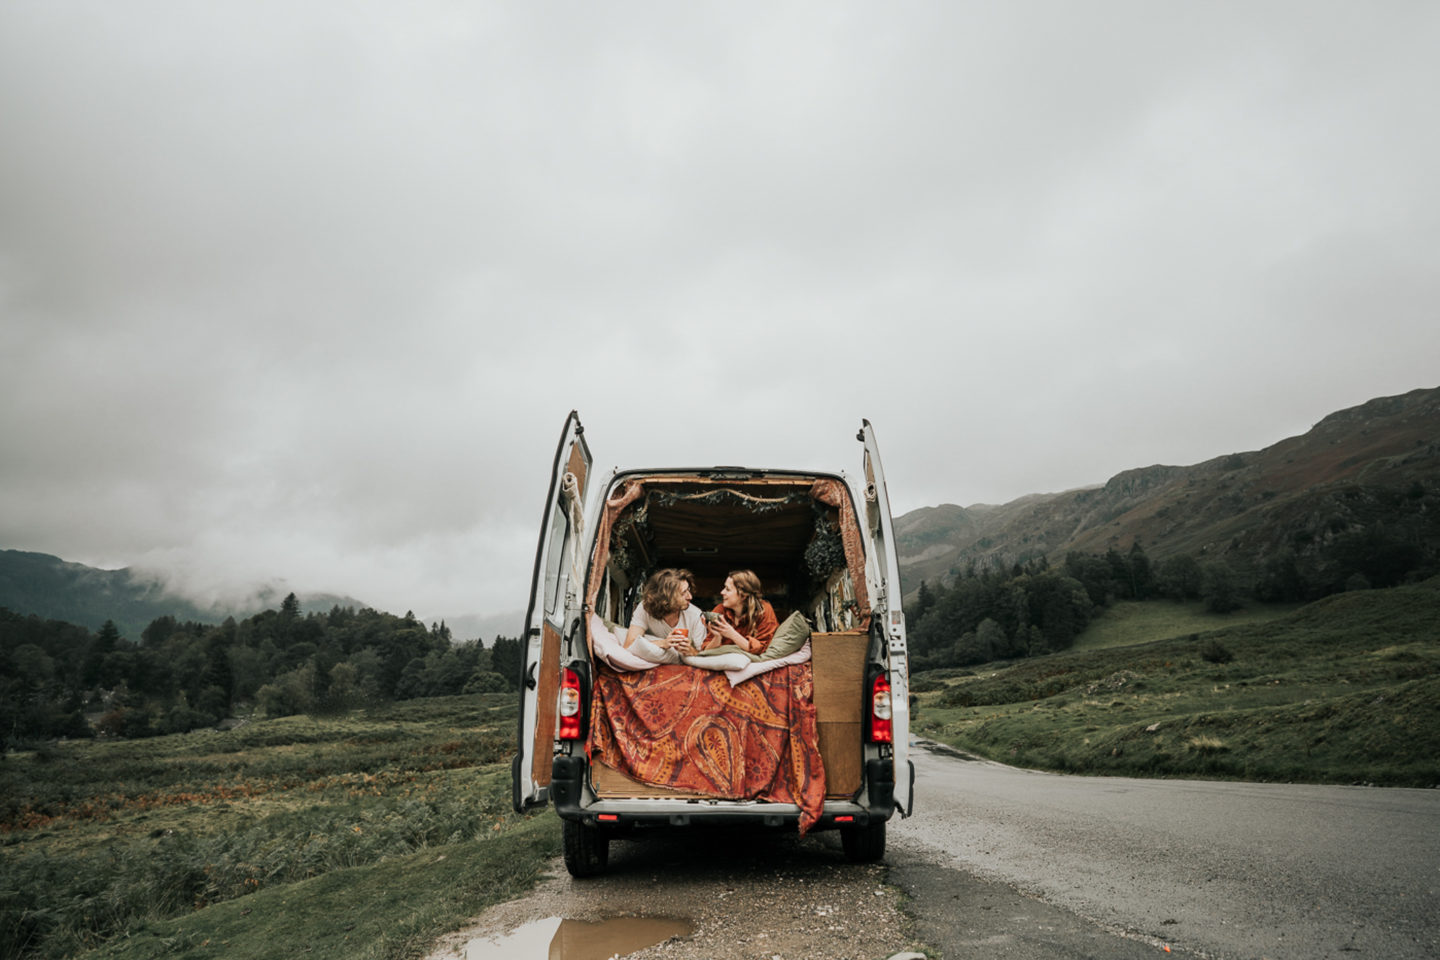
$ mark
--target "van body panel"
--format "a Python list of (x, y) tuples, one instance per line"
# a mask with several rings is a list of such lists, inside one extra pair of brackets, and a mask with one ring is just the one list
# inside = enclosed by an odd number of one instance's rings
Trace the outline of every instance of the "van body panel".
[[(592, 614), (619, 637), (635, 611), (645, 577), (662, 567), (684, 567), (695, 576), (695, 603), (705, 610), (715, 603), (729, 570), (753, 569), (781, 620), (797, 611), (809, 620), (816, 736), (825, 783), (822, 813), (811, 829), (841, 828), (852, 839), (883, 841), (884, 820), (910, 808), (906, 649), (892, 523), (873, 430), (866, 421), (859, 432), (865, 450), (862, 474), (722, 466), (616, 470), (591, 482), (591, 460), (577, 416), (571, 413), (557, 449), (527, 613), (519, 751), (513, 766), (517, 811), (552, 801), (578, 846), (592, 854), (633, 827), (753, 824), (778, 828), (803, 822), (800, 806), (772, 800), (727, 798), (634, 779), (590, 756), (588, 736), (595, 670), (604, 669), (592, 656)], [(587, 739), (556, 740), (558, 678), (567, 665), (580, 675)], [(893, 742), (870, 742), (871, 679), (884, 674), (891, 683)], [(604, 864), (599, 856), (579, 865), (586, 875)]]
[(519, 752), (512, 766), (514, 806), (521, 811), (545, 802), (552, 771), (553, 744), (556, 725), (555, 707), (562, 640), (576, 604), (580, 578), (585, 488), (592, 461), (576, 411), (569, 412), (557, 448), (543, 514), (522, 643), (520, 685), (522, 696), (517, 740)]

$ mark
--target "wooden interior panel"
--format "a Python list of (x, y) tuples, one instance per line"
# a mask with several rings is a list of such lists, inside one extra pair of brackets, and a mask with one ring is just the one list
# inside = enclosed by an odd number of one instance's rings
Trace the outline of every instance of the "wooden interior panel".
[(587, 469), (581, 439), (577, 438), (570, 448), (570, 455), (567, 462), (566, 471), (575, 475), (579, 487), (582, 492), (585, 488)]
[[(684, 496), (688, 491), (696, 495), (728, 489), (738, 492), (733, 500), (679, 500), (648, 508), (646, 529), (651, 539), (643, 548), (648, 559), (660, 566), (676, 566), (691, 570), (697, 578), (697, 595), (718, 602), (719, 592), (729, 571), (739, 568), (751, 569), (759, 576), (771, 602), (781, 593), (813, 536), (815, 520), (814, 502), (808, 494), (812, 482), (791, 480), (758, 485), (755, 481), (665, 484), (653, 483), (651, 487)], [(775, 500), (765, 510), (755, 510), (755, 498)], [(801, 495), (792, 503), (781, 502), (787, 495)]]
[(535, 672), (538, 684), (535, 703), (536, 715), (536, 726), (532, 765), (532, 777), (539, 786), (548, 786), (551, 781), (557, 720), (556, 713), (556, 702), (559, 686), (559, 656), (561, 637), (548, 621), (542, 621), (542, 639), (540, 659)]
[(667, 787), (647, 784), (634, 780), (617, 770), (600, 761), (594, 761), (590, 770), (592, 788), (600, 798), (699, 798), (706, 795), (678, 790)]
[(817, 717), (820, 722), (857, 723), (861, 721), (864, 698), (863, 688), (869, 637), (862, 631), (839, 633), (816, 633), (811, 636)]
[(861, 765), (862, 759), (861, 726), (860, 722), (847, 723), (823, 722), (818, 724), (820, 748), (826, 775), (826, 794), (828, 798), (850, 797), (859, 789), (861, 781)]
[(863, 755), (862, 732), (865, 669), (870, 640), (864, 631), (836, 633), (814, 633), (811, 637), (815, 683), (815, 698), (821, 753), (826, 772), (827, 798), (852, 797), (860, 787)]

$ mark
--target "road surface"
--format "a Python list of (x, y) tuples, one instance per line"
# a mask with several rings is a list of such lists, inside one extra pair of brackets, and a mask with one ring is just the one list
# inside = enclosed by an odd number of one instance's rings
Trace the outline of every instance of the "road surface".
[(953, 958), (986, 955), (977, 945), (984, 938), (1006, 956), (1029, 956), (1030, 946), (1005, 953), (1000, 942), (1009, 934), (1031, 938), (1035, 956), (1046, 956), (1033, 922), (998, 927), (979, 901), (1000, 883), (1117, 937), (1050, 941), (1051, 956), (1130, 957), (1133, 944), (1219, 958), (1388, 958), (1440, 958), (1440, 790), (1074, 777), (1025, 771), (937, 749), (916, 749), (916, 816), (890, 823), (890, 878), (911, 893), (922, 939)]
[(799, 839), (793, 833), (676, 831), (612, 844), (610, 871), (600, 877), (573, 881), (556, 859), (551, 876), (524, 898), (491, 908), (468, 929), (437, 944), (431, 960), (592, 959), (603, 955), (542, 928), (546, 942), (520, 950), (503, 937), (543, 919), (625, 924), (637, 916), (683, 921), (687, 934), (628, 955), (641, 960), (874, 960), (924, 949), (947, 960), (1140, 960), (1168, 956), (1255, 960), (1432, 960), (1440, 949), (1440, 791), (1057, 776), (968, 759), (932, 744), (912, 751), (917, 770), (915, 817), (891, 820), (884, 866), (847, 864), (834, 832)]

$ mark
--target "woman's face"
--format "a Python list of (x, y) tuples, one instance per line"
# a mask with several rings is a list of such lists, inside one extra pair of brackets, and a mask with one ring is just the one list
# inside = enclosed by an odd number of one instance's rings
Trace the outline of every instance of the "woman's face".
[(688, 581), (682, 581), (679, 593), (679, 602), (682, 610), (689, 606), (692, 600), (692, 592)]
[(740, 592), (736, 589), (732, 578), (727, 577), (721, 592), (722, 606), (728, 609), (738, 613), (740, 609)]

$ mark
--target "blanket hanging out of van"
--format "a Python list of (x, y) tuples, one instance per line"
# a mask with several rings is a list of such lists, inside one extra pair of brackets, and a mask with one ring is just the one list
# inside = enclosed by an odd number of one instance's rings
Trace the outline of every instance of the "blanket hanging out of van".
[(621, 673), (597, 662), (589, 746), (590, 756), (641, 782), (731, 800), (761, 800), (796, 804), (801, 810), (799, 828), (802, 835), (819, 819), (826, 791), (813, 696), (813, 673), (809, 662), (776, 669), (732, 688), (725, 674), (681, 665), (662, 665), (650, 670)]

